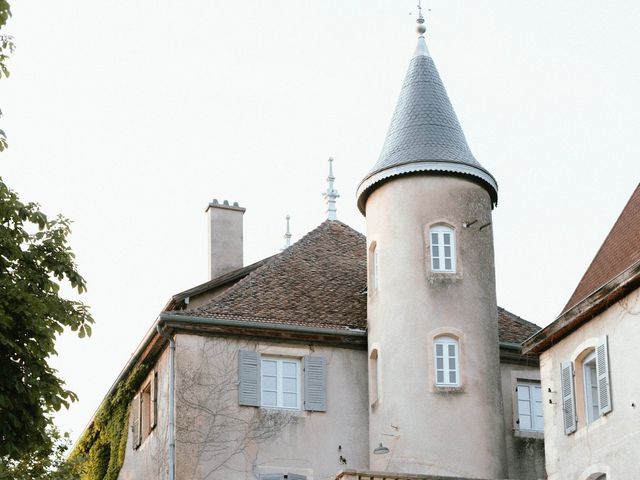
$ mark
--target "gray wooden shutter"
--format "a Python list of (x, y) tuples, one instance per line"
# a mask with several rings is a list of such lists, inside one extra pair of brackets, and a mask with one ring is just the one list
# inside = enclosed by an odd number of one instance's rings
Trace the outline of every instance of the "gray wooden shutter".
[(310, 411), (326, 411), (326, 361), (324, 357), (314, 356), (304, 356), (304, 409)]
[(573, 370), (573, 365), (571, 361), (561, 363), (561, 379), (562, 405), (564, 420), (564, 426), (565, 434), (568, 435), (576, 431), (577, 425), (575, 401)]
[(153, 375), (150, 387), (151, 411), (150, 409), (150, 429), (156, 428), (157, 423), (157, 414), (158, 410), (157, 405), (157, 398), (158, 376), (158, 372), (154, 370)]
[(239, 404), (242, 405), (260, 407), (260, 353), (253, 351), (240, 350), (238, 354), (239, 362), (239, 369), (238, 373), (239, 381)]
[(599, 406), (600, 414), (604, 415), (612, 411), (609, 367), (608, 352), (608, 339), (606, 335), (602, 342), (597, 345), (596, 350), (596, 366), (598, 386)]
[(134, 397), (132, 405), (133, 411), (132, 429), (133, 439), (132, 445), (134, 449), (138, 448), (141, 442), (141, 407), (140, 409), (141, 395), (139, 394)]

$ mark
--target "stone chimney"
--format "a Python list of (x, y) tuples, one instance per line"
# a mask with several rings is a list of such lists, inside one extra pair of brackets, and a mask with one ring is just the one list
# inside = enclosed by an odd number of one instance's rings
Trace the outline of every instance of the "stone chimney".
[(231, 206), (226, 199), (221, 205), (215, 198), (207, 207), (209, 236), (209, 256), (210, 280), (239, 268), (243, 267), (243, 215), (246, 209), (239, 206), (236, 201)]

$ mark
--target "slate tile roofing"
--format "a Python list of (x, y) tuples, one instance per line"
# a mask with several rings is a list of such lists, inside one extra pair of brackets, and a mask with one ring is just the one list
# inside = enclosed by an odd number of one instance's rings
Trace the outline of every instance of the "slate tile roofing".
[(366, 198), (376, 184), (396, 175), (423, 172), (443, 172), (456, 173), (470, 176), (481, 183), (488, 191), (494, 204), (497, 203), (497, 184), (494, 178), (473, 156), (434, 62), (427, 49), (424, 37), (419, 37), (416, 51), (410, 63), (382, 150), (377, 162), (364, 179), (358, 189), (358, 203), (360, 210), (364, 213)]
[[(238, 320), (261, 323), (273, 323), (343, 330), (365, 330), (367, 323), (367, 293), (366, 240), (363, 235), (341, 222), (327, 220), (283, 252), (267, 259), (247, 275), (242, 277), (226, 291), (200, 307), (179, 311), (181, 315), (194, 317)], [(500, 341), (518, 343), (537, 331), (539, 327), (499, 308)]]
[(563, 311), (567, 311), (628, 268), (640, 260), (640, 183), (636, 188), (628, 202), (581, 279)]

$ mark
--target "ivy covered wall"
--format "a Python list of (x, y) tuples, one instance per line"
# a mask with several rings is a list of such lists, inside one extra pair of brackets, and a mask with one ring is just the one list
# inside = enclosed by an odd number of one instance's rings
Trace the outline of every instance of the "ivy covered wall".
[(85, 431), (69, 457), (69, 463), (73, 464), (78, 479), (85, 480), (116, 480), (124, 461), (127, 440), (130, 409), (131, 403), (139, 387), (150, 371), (152, 363), (143, 363), (132, 370), (126, 378), (119, 382), (115, 389), (101, 405), (91, 424)]

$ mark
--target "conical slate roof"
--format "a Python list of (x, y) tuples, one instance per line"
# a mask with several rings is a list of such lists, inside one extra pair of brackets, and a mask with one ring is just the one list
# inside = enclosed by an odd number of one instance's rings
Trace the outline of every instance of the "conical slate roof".
[(471, 152), (438, 72), (427, 48), (424, 37), (420, 35), (416, 50), (409, 66), (381, 154), (377, 162), (360, 184), (357, 193), (359, 208), (364, 215), (367, 196), (382, 182), (394, 176), (424, 172), (446, 172), (473, 177), (488, 190), (493, 204), (497, 203), (497, 183), (491, 174), (480, 165)]

